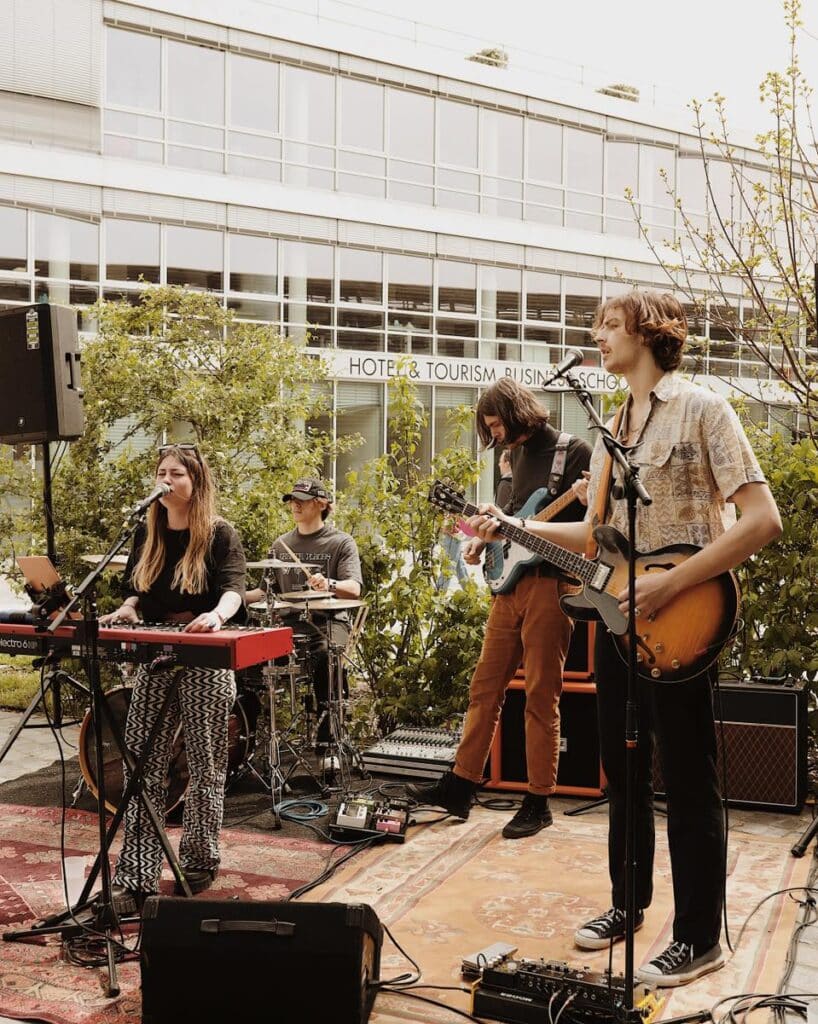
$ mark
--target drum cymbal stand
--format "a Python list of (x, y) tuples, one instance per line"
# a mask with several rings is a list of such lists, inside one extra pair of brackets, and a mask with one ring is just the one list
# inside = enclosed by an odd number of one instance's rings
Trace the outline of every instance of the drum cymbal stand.
[(357, 770), (363, 776), (367, 773), (360, 753), (351, 741), (346, 728), (346, 700), (344, 694), (343, 662), (347, 641), (340, 643), (333, 639), (330, 618), (326, 623), (328, 680), (328, 697), (327, 704), (319, 720), (319, 725), (324, 718), (328, 718), (330, 735), (324, 769), (325, 776), (333, 776), (335, 784), (330, 788), (345, 791), (350, 788), (353, 770)]

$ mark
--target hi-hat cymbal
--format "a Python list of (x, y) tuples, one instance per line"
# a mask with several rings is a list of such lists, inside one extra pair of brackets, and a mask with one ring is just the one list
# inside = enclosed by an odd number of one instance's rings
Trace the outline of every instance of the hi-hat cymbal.
[(362, 607), (365, 603), (362, 599), (350, 599), (329, 597), (315, 604), (315, 611), (321, 613), (353, 609)]
[[(106, 567), (116, 571), (123, 571), (127, 563), (127, 556), (122, 554), (118, 554), (113, 556)], [(100, 554), (88, 554), (81, 556), (81, 560), (86, 563), (95, 566), (101, 562), (104, 556)]]
[(312, 589), (308, 589), (299, 591), (285, 592), (277, 596), (286, 601), (299, 601), (297, 602), (327, 600), (331, 598), (332, 594), (327, 591), (319, 591)]
[[(289, 611), (300, 611), (299, 607), (294, 604), (277, 600), (273, 602), (272, 610), (276, 612)], [(267, 601), (257, 601), (247, 605), (247, 609), (257, 612), (265, 613), (268, 609)]]
[[(299, 564), (292, 561), (283, 560), (278, 558), (270, 558), (246, 563), (248, 569), (264, 569), (268, 568), (275, 569), (295, 569), (299, 568)], [(302, 561), (301, 566), (310, 569), (318, 567), (316, 563), (303, 563)]]

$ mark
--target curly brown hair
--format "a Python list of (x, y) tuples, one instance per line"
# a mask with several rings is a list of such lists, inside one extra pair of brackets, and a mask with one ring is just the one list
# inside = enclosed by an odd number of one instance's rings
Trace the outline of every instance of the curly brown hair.
[(592, 329), (592, 335), (600, 328), (608, 312), (615, 308), (622, 311), (629, 334), (640, 335), (651, 349), (657, 365), (664, 371), (676, 370), (681, 364), (683, 351), (688, 332), (688, 324), (682, 305), (673, 294), (654, 290), (636, 290), (609, 298), (598, 307)]
[(548, 423), (549, 411), (539, 404), (533, 392), (510, 377), (503, 377), (481, 394), (475, 410), (476, 430), (485, 449), (495, 448), (496, 443), (484, 421), (484, 416), (495, 416), (499, 418), (505, 430), (504, 445), (512, 444)]

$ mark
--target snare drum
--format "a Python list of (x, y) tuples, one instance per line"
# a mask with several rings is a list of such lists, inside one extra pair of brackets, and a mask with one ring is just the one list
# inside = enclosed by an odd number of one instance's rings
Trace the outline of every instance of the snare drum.
[[(259, 713), (259, 700), (253, 692), (240, 692), (229, 716), (227, 786), (251, 756), (255, 745), (256, 725)], [(174, 734), (168, 771), (165, 812), (169, 813), (182, 803), (189, 783), (189, 774), (183, 734), (180, 723)], [(111, 813), (116, 813), (124, 791), (124, 766), (112, 734), (106, 723), (103, 732), (103, 754), (106, 806)], [(96, 736), (90, 709), (84, 717), (79, 734), (79, 763), (83, 778), (90, 791), (97, 797), (96, 772)], [(112, 718), (117, 724), (123, 737), (132, 690), (132, 686), (119, 686), (105, 693), (103, 697)]]

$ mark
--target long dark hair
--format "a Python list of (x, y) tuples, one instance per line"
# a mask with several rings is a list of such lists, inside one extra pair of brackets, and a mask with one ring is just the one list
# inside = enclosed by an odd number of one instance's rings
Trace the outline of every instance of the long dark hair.
[(497, 416), (505, 429), (505, 445), (513, 444), (523, 437), (546, 425), (549, 419), (549, 411), (539, 404), (533, 392), (510, 377), (503, 377), (480, 395), (475, 412), (477, 433), (484, 447), (488, 449), (495, 447), (496, 443), (484, 421), (484, 416)]

